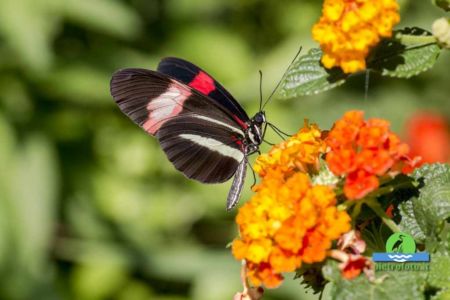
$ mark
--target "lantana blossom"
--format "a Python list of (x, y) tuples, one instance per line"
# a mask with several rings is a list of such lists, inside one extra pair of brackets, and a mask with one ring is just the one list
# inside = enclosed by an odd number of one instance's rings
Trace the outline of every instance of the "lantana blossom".
[(322, 62), (326, 68), (339, 67), (346, 73), (352, 73), (363, 70), (367, 67), (365, 60), (372, 48), (380, 42), (381, 38), (391, 37), (393, 26), (399, 22), (400, 18), (398, 11), (400, 7), (395, 0), (325, 0), (323, 4), (322, 16), (312, 29), (312, 34), (314, 39), (319, 42), (323, 51)]
[(326, 156), (326, 161), (330, 169), (334, 174), (345, 178), (344, 189), (345, 196), (349, 199), (360, 199), (376, 189), (380, 183), (380, 178), (390, 174), (395, 175), (405, 166), (414, 161), (408, 157), (409, 149), (407, 144), (401, 142), (398, 136), (390, 131), (390, 125), (388, 121), (381, 119), (373, 118), (365, 121), (363, 111), (348, 111), (341, 119), (336, 122), (326, 138), (326, 142), (330, 149)]
[(236, 222), (239, 227), (240, 236), (233, 241), (232, 248), (233, 255), (238, 259), (246, 261), (247, 275), (251, 282), (256, 286), (264, 285), (272, 288), (278, 286), (283, 280), (281, 273), (293, 271), (300, 267), (302, 263), (311, 263), (323, 261), (332, 245), (332, 241), (338, 238), (350, 229), (350, 218), (345, 211), (339, 211), (336, 206), (337, 200), (332, 188), (324, 185), (313, 185), (310, 178), (304, 170), (311, 170), (318, 167), (319, 157), (326, 149), (326, 145), (321, 137), (321, 133), (316, 125), (307, 125), (295, 135), (276, 146), (267, 154), (262, 155), (256, 160), (255, 169), (261, 178), (261, 183), (255, 187), (255, 194), (246, 204), (241, 207), (236, 218)]

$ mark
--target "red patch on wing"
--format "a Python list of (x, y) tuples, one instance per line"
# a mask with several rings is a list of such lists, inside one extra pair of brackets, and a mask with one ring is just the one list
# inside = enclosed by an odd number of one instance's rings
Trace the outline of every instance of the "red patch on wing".
[(241, 150), (244, 151), (244, 144), (237, 136), (233, 135), (232, 134), (231, 139), (236, 145), (238, 145)]
[(207, 95), (214, 90), (215, 90), (215, 87), (214, 80), (204, 72), (200, 71), (189, 84), (189, 86), (197, 90), (206, 95)]
[(248, 127), (249, 126), (238, 117), (239, 116), (233, 115), (234, 120), (244, 129), (247, 129)]
[(241, 141), (238, 137), (234, 136), (231, 136), (232, 141), (238, 145), (243, 152), (244, 150), (243, 144), (242, 139)]

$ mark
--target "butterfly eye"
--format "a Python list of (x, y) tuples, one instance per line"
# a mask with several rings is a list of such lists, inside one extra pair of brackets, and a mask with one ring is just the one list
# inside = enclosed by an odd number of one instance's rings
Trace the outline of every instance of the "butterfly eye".
[(263, 116), (259, 113), (257, 113), (254, 118), (254, 120), (257, 124), (261, 124), (265, 121), (264, 120)]

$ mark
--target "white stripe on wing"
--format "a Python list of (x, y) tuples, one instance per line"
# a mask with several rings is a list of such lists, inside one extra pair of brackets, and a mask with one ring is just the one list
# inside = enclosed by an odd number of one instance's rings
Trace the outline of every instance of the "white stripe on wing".
[(206, 116), (198, 115), (193, 115), (193, 117), (204, 120), (210, 122), (226, 127), (234, 132), (240, 134), (243, 138), (244, 136), (244, 132), (238, 128), (223, 122)]
[(225, 156), (230, 157), (236, 160), (240, 163), (244, 158), (244, 153), (237, 149), (229, 146), (219, 141), (212, 138), (200, 136), (201, 135), (187, 134), (180, 134), (179, 137), (190, 141), (196, 144), (207, 148), (212, 151), (215, 151)]

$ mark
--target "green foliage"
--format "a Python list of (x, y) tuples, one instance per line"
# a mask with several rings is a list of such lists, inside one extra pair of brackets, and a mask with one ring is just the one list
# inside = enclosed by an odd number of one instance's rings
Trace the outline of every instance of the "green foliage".
[(421, 168), (416, 170), (412, 176), (417, 180), (422, 182), (423, 186), (419, 188), (420, 195), (400, 204), (400, 210), (402, 218), (400, 225), (404, 230), (420, 241), (424, 241), (428, 237), (434, 237), (441, 231), (447, 218), (450, 217), (450, 169), (449, 165), (443, 164), (434, 164), (432, 165), (426, 165)]
[(445, 185), (450, 183), (450, 168), (448, 164), (434, 163), (436, 164), (427, 164), (418, 169), (416, 169), (412, 175), (413, 178), (417, 180), (423, 180), (423, 183), (425, 186), (430, 185)]
[[(419, 195), (400, 200), (399, 209), (401, 219), (399, 225), (401, 231), (410, 234), (420, 243), (424, 244), (425, 250), (431, 254), (429, 272), (399, 271), (383, 272), (377, 271), (375, 280), (371, 281), (363, 274), (352, 280), (343, 279), (335, 262), (328, 262), (322, 269), (323, 275), (332, 285), (331, 294), (333, 299), (426, 299), (430, 293), (443, 298), (449, 286), (450, 270), (450, 260), (448, 254), (450, 250), (450, 226), (449, 222), (450, 212), (450, 166), (446, 164), (429, 164), (415, 170), (411, 177), (419, 183), (416, 188)], [(379, 249), (377, 241), (381, 235), (376, 228), (383, 228), (372, 223), (371, 227), (363, 229), (363, 238), (367, 240), (368, 247), (378, 247), (377, 251), (384, 253), (384, 249)], [(398, 198), (398, 190), (390, 197), (386, 198)], [(371, 254), (370, 248), (365, 254)], [(385, 237), (380, 240), (385, 241)]]
[(301, 278), (301, 284), (305, 285), (306, 287), (312, 289), (313, 293), (318, 293), (322, 292), (328, 282), (324, 277), (322, 273), (323, 263), (318, 263), (314, 264), (303, 264), (300, 269), (296, 270), (296, 273), (294, 279)]
[(394, 38), (382, 41), (374, 50), (371, 57), (368, 60), (368, 68), (375, 71), (379, 72), (384, 76), (403, 78), (408, 78), (419, 74), (431, 68), (436, 62), (441, 50), (433, 36), (428, 31), (415, 27), (399, 30), (394, 33)]
[[(384, 76), (400, 78), (408, 78), (419, 74), (431, 68), (436, 62), (441, 50), (433, 36), (428, 31), (415, 27), (396, 31), (393, 38), (383, 40), (372, 52), (367, 61), (367, 70), (377, 72)], [(320, 49), (311, 49), (306, 55), (302, 55), (296, 60), (287, 73), (280, 92), (280, 98), (287, 99), (320, 93), (341, 85), (348, 79), (349, 75), (342, 72), (340, 68), (335, 68), (328, 70), (323, 67), (320, 61), (322, 53)]]
[(430, 264), (430, 271), (428, 275), (428, 283), (433, 287), (438, 288), (442, 288), (446, 289), (450, 288), (450, 280), (449, 282), (450, 274), (450, 258), (446, 255), (435, 255), (432, 260)]
[(433, 4), (441, 8), (446, 11), (450, 11), (450, 1), (448, 0), (432, 0)]
[(293, 98), (306, 95), (310, 95), (320, 93), (338, 86), (344, 83), (347, 75), (337, 68), (330, 70), (325, 69), (320, 63), (320, 59), (322, 55), (322, 50), (315, 48), (309, 50), (307, 54), (300, 56), (292, 65), (286, 75), (280, 90), (280, 97), (286, 99)]
[(424, 168), (416, 172), (413, 176), (417, 179), (422, 177), (425, 178), (424, 185), (420, 190), (420, 196), (412, 200), (414, 210), (416, 214), (416, 218), (420, 226), (426, 235), (434, 235), (441, 230), (443, 224), (450, 215), (450, 167), (447, 165), (437, 165), (437, 167)]
[(379, 279), (374, 282), (370, 282), (366, 276), (360, 276), (352, 280), (347, 280), (342, 278), (335, 262), (327, 264), (323, 269), (323, 274), (331, 283), (331, 292), (332, 299), (341, 300), (365, 299), (370, 300), (384, 299), (388, 300), (407, 299), (425, 299), (423, 292), (425, 285), (426, 274), (419, 272), (376, 272)]
[(415, 214), (413, 205), (413, 201), (405, 201), (399, 205), (399, 210), (402, 218), (399, 226), (403, 232), (407, 233), (414, 237), (416, 241), (423, 242), (427, 238), (426, 234), (422, 230), (417, 220), (417, 216)]

